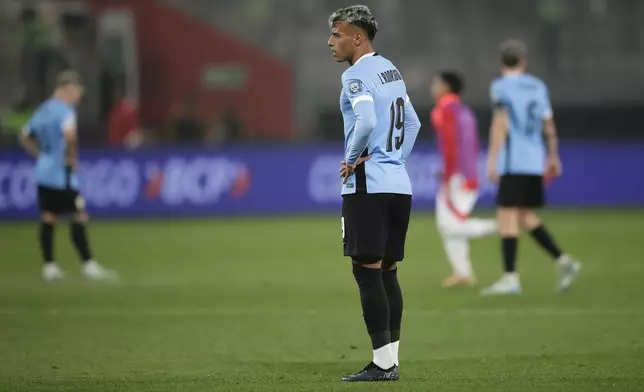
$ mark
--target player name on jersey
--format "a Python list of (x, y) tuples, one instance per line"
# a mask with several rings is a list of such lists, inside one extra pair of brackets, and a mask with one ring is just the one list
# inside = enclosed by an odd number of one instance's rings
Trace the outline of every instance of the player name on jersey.
[(385, 84), (393, 82), (402, 80), (402, 77), (398, 70), (394, 69), (386, 71), (385, 71), (378, 74), (378, 76), (382, 84)]

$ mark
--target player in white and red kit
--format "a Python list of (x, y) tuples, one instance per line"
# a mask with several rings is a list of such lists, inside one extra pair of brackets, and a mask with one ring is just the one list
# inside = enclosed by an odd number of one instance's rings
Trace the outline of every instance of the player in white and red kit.
[(460, 76), (453, 72), (444, 71), (436, 74), (432, 81), (431, 89), (437, 104), (431, 114), (431, 119), (438, 136), (439, 148), (443, 162), (443, 168), (441, 176), (441, 186), (436, 199), (436, 210), (437, 226), (443, 238), (444, 247), (453, 271), (451, 276), (442, 281), (445, 288), (460, 285), (472, 285), (475, 281), (469, 254), (469, 239), (494, 234), (497, 229), (496, 220), (469, 218), (478, 197), (478, 169), (479, 141), (476, 120), (470, 109), (462, 103), (460, 95), (463, 88), (463, 82)]

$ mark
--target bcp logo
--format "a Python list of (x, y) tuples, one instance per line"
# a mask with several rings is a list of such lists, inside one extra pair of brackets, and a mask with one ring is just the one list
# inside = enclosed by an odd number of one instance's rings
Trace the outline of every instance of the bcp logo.
[(246, 195), (251, 185), (251, 174), (245, 164), (225, 158), (198, 157), (196, 158), (171, 158), (160, 165), (152, 163), (148, 164), (146, 170), (147, 183), (145, 190), (146, 197), (151, 200), (159, 200), (168, 205), (173, 206), (187, 204), (200, 206), (217, 204), (223, 198), (240, 199)]

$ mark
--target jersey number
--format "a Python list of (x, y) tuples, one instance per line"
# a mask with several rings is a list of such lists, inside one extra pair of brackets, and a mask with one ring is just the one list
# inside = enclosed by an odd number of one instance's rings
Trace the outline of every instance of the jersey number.
[(538, 127), (540, 124), (539, 118), (537, 111), (538, 107), (538, 103), (535, 101), (530, 101), (527, 106), (526, 128), (526, 135), (531, 136), (538, 131)]
[[(396, 101), (392, 102), (390, 109), (391, 114), (391, 118), (387, 141), (386, 152), (392, 152), (395, 146), (396, 151), (400, 149), (404, 141), (404, 132), (405, 112), (404, 108), (405, 100), (400, 97), (396, 99)], [(395, 144), (394, 142), (393, 131), (394, 133), (394, 128), (401, 131), (400, 136), (395, 136)]]

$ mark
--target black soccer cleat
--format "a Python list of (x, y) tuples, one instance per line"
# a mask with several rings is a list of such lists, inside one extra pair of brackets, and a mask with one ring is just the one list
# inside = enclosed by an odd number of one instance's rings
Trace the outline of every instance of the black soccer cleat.
[(347, 382), (367, 382), (390, 381), (397, 381), (399, 377), (399, 373), (398, 366), (395, 365), (388, 370), (384, 370), (379, 367), (372, 362), (371, 362), (362, 370), (356, 374), (347, 376), (342, 378), (342, 381)]

